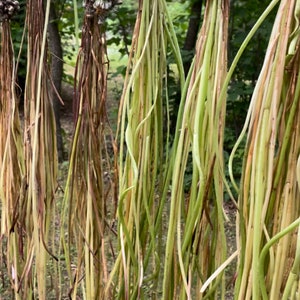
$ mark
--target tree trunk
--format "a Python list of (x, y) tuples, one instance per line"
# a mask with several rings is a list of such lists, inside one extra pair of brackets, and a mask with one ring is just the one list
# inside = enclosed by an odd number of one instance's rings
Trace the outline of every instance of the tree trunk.
[[(187, 52), (189, 51), (193, 51), (195, 47), (201, 19), (202, 4), (203, 0), (195, 0), (192, 5), (191, 12), (188, 29), (187, 32), (184, 45), (183, 50)], [(188, 72), (190, 67), (193, 55), (191, 55), (191, 59), (188, 59), (184, 61), (184, 69), (186, 76)]]
[[(194, 0), (192, 6), (191, 11), (188, 28), (185, 39), (184, 45), (182, 49), (183, 66), (184, 68), (185, 76), (187, 76), (192, 60), (194, 56), (194, 51), (197, 39), (199, 29), (200, 25), (201, 19), (202, 4), (203, 0)], [(173, 134), (176, 126), (178, 110), (179, 108), (181, 97), (180, 91), (178, 91), (175, 96), (173, 107), (173, 111), (171, 115), (171, 131)]]
[(58, 28), (58, 21), (55, 9), (53, 2), (51, 2), (48, 29), (48, 47), (50, 52), (51, 58), (50, 70), (51, 74), (50, 91), (50, 96), (52, 100), (55, 117), (56, 123), (56, 133), (57, 143), (58, 159), (60, 162), (63, 161), (64, 155), (61, 126), (60, 119), (60, 114), (61, 104), (59, 99), (58, 94), (61, 95), (61, 85), (63, 69), (62, 49), (59, 31)]

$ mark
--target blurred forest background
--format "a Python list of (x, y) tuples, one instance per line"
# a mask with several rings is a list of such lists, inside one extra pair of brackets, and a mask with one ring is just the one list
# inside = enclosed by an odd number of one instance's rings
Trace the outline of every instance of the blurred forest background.
[[(81, 32), (84, 10), (80, 1), (77, 4), (77, 11), (74, 12), (73, 1), (51, 1), (51, 10), (48, 42), (50, 54), (55, 67), (53, 72), (59, 73), (53, 77), (62, 79), (62, 98), (65, 103), (65, 108), (61, 108), (66, 115), (72, 114), (73, 85), (76, 60), (80, 45)], [(225, 138), (225, 152), (229, 155), (243, 125), (253, 90), (262, 65), (275, 15), (275, 10), (258, 30), (248, 46), (233, 75), (228, 93), (227, 122)], [(109, 63), (108, 84), (112, 103), (107, 105), (114, 114), (111, 119), (117, 120), (118, 102), (121, 95), (123, 84), (132, 38), (132, 34), (137, 12), (138, 2), (133, 0), (127, 0), (112, 11), (104, 22)], [(180, 48), (185, 71), (187, 73), (195, 52), (196, 40), (203, 16), (205, 2), (190, 0), (188, 1), (167, 1), (169, 12), (173, 22)], [(228, 58), (229, 66), (242, 42), (258, 18), (268, 5), (269, 1), (235, 1), (230, 1)], [(178, 86), (178, 76), (172, 67), (174, 60), (169, 54), (168, 63), (169, 89), (173, 123), (175, 125), (180, 98), (180, 90)], [(21, 10), (12, 21), (12, 36), (15, 53), (19, 53), (22, 40), (25, 16), (26, 1), (20, 1)], [(19, 86), (24, 89), (26, 74), (26, 39), (21, 53), (18, 71)], [(240, 174), (242, 166), (240, 162), (235, 167), (236, 176)], [(78, 17), (78, 24), (76, 24), (74, 17), (75, 12)], [(242, 160), (243, 153), (240, 153), (240, 161)]]

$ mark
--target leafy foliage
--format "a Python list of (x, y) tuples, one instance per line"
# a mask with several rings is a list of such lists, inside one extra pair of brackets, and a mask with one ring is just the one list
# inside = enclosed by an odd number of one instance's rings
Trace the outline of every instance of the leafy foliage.
[[(15, 15), (11, 21), (11, 31), (13, 46), (14, 46), (15, 56), (18, 56), (20, 52), (20, 57), (18, 63), (19, 66), (18, 71), (18, 83), (22, 91), (25, 84), (26, 72), (26, 66), (27, 60), (26, 56), (27, 50), (27, 39), (26, 35), (24, 35), (25, 21), (26, 2), (25, 0), (21, 0), (20, 2), (19, 0), (20, 5), (20, 9), (18, 13)], [(24, 42), (22, 42), (23, 34), (24, 38)]]
[[(239, 133), (244, 120), (256, 81), (262, 65), (274, 19), (275, 11), (262, 25), (248, 46), (233, 75), (228, 93), (227, 123), (233, 134), (236, 138)], [(230, 64), (239, 48), (241, 44), (259, 16), (260, 16), (270, 1), (266, 0), (261, 1), (257, 0), (252, 1), (242, 0), (237, 1), (232, 1), (231, 7), (229, 33), (229, 53), (228, 58)]]
[(133, 1), (127, 1), (119, 6), (111, 12), (107, 19), (106, 25), (107, 33), (107, 43), (108, 47), (112, 45), (117, 46), (118, 50), (121, 55), (121, 57), (129, 54), (129, 48), (131, 43), (133, 27), (136, 19), (137, 7), (137, 3)]
[[(226, 124), (224, 144), (224, 153), (225, 165), (228, 165), (228, 158), (244, 123), (246, 115), (252, 95), (263, 61), (275, 15), (275, 10), (263, 24), (259, 29), (249, 44), (244, 54), (239, 62), (231, 79), (230, 85), (228, 90)], [(231, 7), (229, 31), (229, 44), (228, 59), (230, 65), (241, 44), (259, 16), (260, 16), (270, 1), (266, 0), (261, 1), (257, 0), (251, 1), (241, 0), (239, 1), (232, 1)], [(240, 178), (242, 170), (242, 163), (244, 155), (244, 141), (235, 156), (234, 178)], [(228, 176), (228, 170), (225, 175)]]

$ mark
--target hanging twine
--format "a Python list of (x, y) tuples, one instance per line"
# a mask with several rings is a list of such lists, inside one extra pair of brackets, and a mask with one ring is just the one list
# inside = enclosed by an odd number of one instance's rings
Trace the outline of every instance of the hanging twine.
[(108, 1), (102, 0), (86, 0), (83, 2), (83, 6), (85, 9), (87, 18), (91, 18), (96, 17), (98, 18), (98, 22), (99, 24), (103, 24), (108, 14), (111, 10), (113, 10), (116, 5), (119, 5), (123, 2), (119, 0), (106, 0)]

